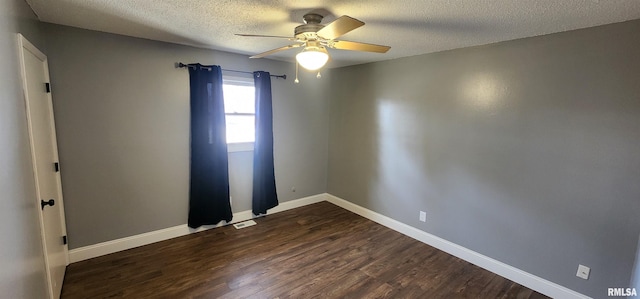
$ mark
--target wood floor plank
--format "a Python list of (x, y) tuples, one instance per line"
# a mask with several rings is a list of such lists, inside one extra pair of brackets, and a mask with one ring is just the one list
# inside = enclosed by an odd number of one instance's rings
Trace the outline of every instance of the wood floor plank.
[(237, 230), (232, 226), (226, 226), (72, 264), (68, 267), (62, 293), (64, 299), (85, 298), (308, 298), (548, 298), (531, 290), (327, 202), (311, 205), (255, 219), (257, 225)]

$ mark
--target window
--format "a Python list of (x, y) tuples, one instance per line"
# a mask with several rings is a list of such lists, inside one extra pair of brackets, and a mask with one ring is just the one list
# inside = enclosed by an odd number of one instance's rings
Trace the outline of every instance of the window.
[(224, 76), (223, 81), (223, 88), (226, 123), (226, 135), (229, 152), (240, 151), (248, 151), (253, 150), (253, 144), (255, 137), (255, 91), (253, 78), (233, 77)]

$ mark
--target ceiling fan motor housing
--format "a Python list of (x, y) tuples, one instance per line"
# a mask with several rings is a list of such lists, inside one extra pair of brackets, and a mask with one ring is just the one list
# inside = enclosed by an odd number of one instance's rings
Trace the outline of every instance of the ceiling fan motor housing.
[(316, 14), (310, 13), (312, 14), (307, 14), (303, 16), (303, 21), (304, 19), (305, 24), (297, 26), (294, 31), (294, 37), (305, 40), (316, 40), (317, 36), (316, 32), (325, 27), (325, 26), (319, 23), (323, 20), (323, 16)]

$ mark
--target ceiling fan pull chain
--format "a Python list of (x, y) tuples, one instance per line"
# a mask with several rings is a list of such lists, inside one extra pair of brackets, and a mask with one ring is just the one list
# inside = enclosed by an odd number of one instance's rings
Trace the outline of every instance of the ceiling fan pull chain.
[(298, 74), (298, 63), (296, 60), (296, 76), (294, 82), (294, 83), (298, 84), (299, 83)]
[(320, 72), (319, 70), (316, 77), (319, 79), (322, 77)]

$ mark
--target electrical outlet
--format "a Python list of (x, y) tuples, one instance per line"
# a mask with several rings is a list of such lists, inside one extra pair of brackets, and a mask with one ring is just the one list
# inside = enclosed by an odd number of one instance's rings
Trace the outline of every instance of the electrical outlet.
[(579, 265), (576, 276), (586, 280), (589, 278), (590, 270), (590, 268), (586, 266), (582, 265)]
[(420, 221), (422, 222), (426, 222), (426, 212), (422, 211), (420, 211), (419, 218)]

